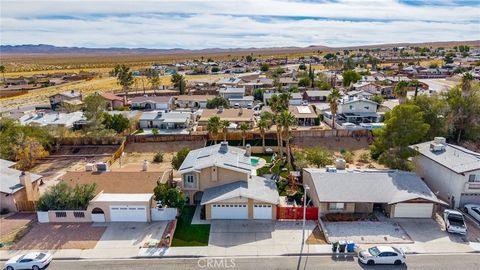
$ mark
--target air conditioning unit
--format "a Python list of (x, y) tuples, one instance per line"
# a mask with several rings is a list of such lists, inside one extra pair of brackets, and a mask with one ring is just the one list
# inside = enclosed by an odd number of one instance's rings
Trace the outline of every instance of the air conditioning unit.
[(442, 144), (446, 145), (446, 139), (443, 137), (435, 137), (434, 139), (434, 143), (438, 144)]
[(430, 146), (430, 150), (433, 152), (441, 152), (445, 151), (445, 145), (440, 143), (431, 143)]
[(108, 171), (108, 164), (104, 162), (101, 162), (96, 164), (97, 171), (101, 172), (105, 172)]
[(94, 164), (90, 163), (87, 163), (85, 166), (85, 171), (94, 171)]

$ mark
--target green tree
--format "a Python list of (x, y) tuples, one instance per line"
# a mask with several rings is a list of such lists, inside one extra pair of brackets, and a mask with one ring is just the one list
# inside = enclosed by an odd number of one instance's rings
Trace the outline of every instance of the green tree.
[(251, 55), (247, 55), (246, 57), (246, 61), (250, 63), (251, 62), (253, 61), (253, 57)]
[(243, 147), (245, 147), (246, 133), (249, 129), (249, 126), (245, 123), (241, 123), (239, 127), (241, 131), (242, 135), (242, 143)]
[(231, 122), (227, 120), (223, 120), (219, 123), (221, 123), (221, 127), (223, 136), (223, 141), (227, 141), (227, 137), (228, 129), (231, 123), (229, 123)]
[(99, 95), (95, 94), (87, 96), (84, 100), (84, 114), (88, 121), (87, 127), (89, 131), (95, 132), (103, 129), (104, 127), (103, 123), (104, 117), (104, 110), (106, 106), (105, 100)]
[(213, 66), (215, 67), (212, 67), (211, 71), (212, 73), (216, 73), (220, 71), (219, 67)]
[(104, 113), (103, 118), (103, 124), (107, 129), (111, 129), (115, 130), (116, 133), (120, 133), (127, 129), (130, 125), (130, 123), (129, 119), (121, 114), (110, 115), (109, 113)]
[(4, 65), (0, 65), (0, 73), (2, 73), (3, 80), (5, 83), (5, 74), (4, 76), (6, 69)]
[(174, 169), (178, 170), (187, 156), (189, 154), (190, 150), (188, 147), (184, 147), (177, 152), (172, 159), (171, 163)]
[(284, 110), (279, 114), (278, 119), (277, 125), (281, 126), (283, 133), (282, 137), (285, 139), (286, 143), (286, 148), (287, 160), (288, 168), (290, 169), (292, 168), (291, 159), (290, 138), (290, 130), (292, 126), (296, 125), (296, 120), (294, 116), (287, 110)]
[(145, 73), (146, 76), (148, 81), (149, 82), (152, 89), (157, 90), (159, 87), (161, 82), (158, 70), (154, 69), (147, 69)]
[(335, 120), (338, 108), (338, 103), (341, 97), (339, 90), (334, 88), (331, 92), (327, 98), (328, 104), (329, 102), (330, 109), (332, 116), (332, 128), (335, 129), (336, 129), (335, 124)]
[(302, 62), (299, 66), (299, 69), (302, 70), (306, 70), (306, 65), (303, 63)]
[(18, 136), (16, 141), (15, 150), (15, 159), (17, 162), (16, 167), (21, 170), (27, 170), (31, 169), (38, 159), (48, 156), (48, 151), (46, 151), (41, 143), (34, 138), (22, 136)]
[(186, 201), (185, 196), (181, 190), (174, 187), (169, 186), (169, 184), (165, 183), (163, 184), (158, 182), (156, 187), (155, 187), (153, 193), (154, 191), (155, 201), (159, 201), (163, 204), (161, 205), (167, 206), (173, 208), (183, 209), (185, 205)]
[(269, 65), (265, 63), (261, 65), (260, 70), (263, 72), (267, 72), (269, 69)]
[(418, 106), (407, 104), (395, 106), (392, 111), (385, 114), (384, 128), (374, 130), (375, 142), (370, 148), (373, 157), (378, 158), (379, 162), (393, 169), (412, 170), (412, 164), (408, 159), (414, 155), (415, 153), (409, 146), (422, 140), (426, 135), (430, 127), (425, 121), (424, 114)]
[(111, 71), (111, 75), (117, 77), (117, 83), (122, 86), (122, 90), (124, 91), (126, 98), (129, 89), (134, 83), (133, 73), (129, 70), (131, 69), (125, 65), (118, 65)]
[(206, 108), (211, 109), (217, 108), (221, 106), (223, 106), (223, 108), (228, 108), (228, 99), (227, 101), (224, 97), (218, 96), (216, 96), (216, 97), (210, 100), (207, 100)]
[(263, 102), (263, 98), (264, 92), (266, 90), (259, 88), (261, 89), (255, 89), (253, 95), (254, 96), (254, 100), (261, 101)]
[(219, 116), (213, 116), (209, 118), (207, 125), (207, 129), (208, 133), (212, 135), (214, 139), (214, 144), (217, 144), (218, 136), (222, 127), (221, 120)]
[(384, 102), (384, 98), (382, 96), (378, 95), (373, 95), (375, 96), (372, 96), (371, 100), (379, 104), (380, 105)]
[(426, 139), (430, 140), (437, 136), (441, 136), (443, 137), (447, 136), (447, 126), (446, 119), (444, 114), (448, 109), (448, 104), (444, 98), (436, 94), (429, 96), (424, 94), (417, 96), (417, 98), (409, 102), (409, 104), (417, 105), (424, 114), (425, 121), (430, 127), (428, 132), (426, 136)]
[(96, 187), (97, 187), (95, 183), (82, 185), (77, 185), (73, 188), (65, 182), (60, 182), (53, 186), (49, 187), (45, 193), (40, 197), (37, 203), (37, 208), (39, 211), (60, 210), (86, 210), (90, 201), (95, 197), (96, 193)]
[(327, 53), (324, 57), (324, 59), (329, 60), (337, 58), (335, 54), (333, 53)]
[(406, 102), (407, 96), (407, 92), (409, 87), (409, 83), (406, 81), (399, 81), (396, 85), (394, 89), (393, 94), (399, 99), (399, 103), (401, 104), (405, 104)]
[(321, 147), (311, 147), (313, 148), (308, 148), (305, 152), (305, 157), (308, 162), (313, 165), (317, 166), (319, 168), (324, 167), (328, 165), (330, 165), (334, 163), (334, 158), (333, 154), (326, 149)]
[(298, 86), (301, 87), (308, 87), (310, 84), (311, 83), (309, 78), (307, 77), (303, 77), (305, 78), (300, 79), (298, 83)]
[(180, 95), (182, 95), (186, 94), (186, 82), (184, 76), (177, 73), (176, 73), (172, 75), (171, 81), (173, 84), (173, 86), (179, 90)]
[(345, 70), (342, 74), (343, 78), (342, 80), (342, 84), (344, 87), (348, 87), (352, 84), (356, 83), (357, 81), (361, 79), (361, 75), (356, 72), (352, 70)]

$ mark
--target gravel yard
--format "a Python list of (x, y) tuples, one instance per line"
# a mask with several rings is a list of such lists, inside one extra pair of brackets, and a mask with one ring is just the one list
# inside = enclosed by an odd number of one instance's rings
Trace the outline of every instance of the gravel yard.
[(412, 241), (403, 228), (395, 223), (387, 222), (326, 222), (325, 224), (327, 228), (329, 240), (332, 242), (344, 240), (348, 240), (353, 241), (358, 244), (373, 244), (412, 243)]

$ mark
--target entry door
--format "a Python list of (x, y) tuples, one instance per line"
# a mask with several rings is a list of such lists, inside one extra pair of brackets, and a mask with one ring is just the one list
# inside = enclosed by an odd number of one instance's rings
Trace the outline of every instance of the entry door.
[(268, 204), (254, 204), (253, 214), (253, 218), (256, 219), (272, 219), (272, 206)]
[(212, 219), (248, 219), (248, 209), (247, 204), (213, 204), (211, 209), (211, 213)]
[(147, 222), (147, 209), (145, 206), (135, 205), (134, 206), (128, 205), (121, 205), (117, 206), (112, 206), (110, 207), (110, 211), (111, 221), (114, 222)]

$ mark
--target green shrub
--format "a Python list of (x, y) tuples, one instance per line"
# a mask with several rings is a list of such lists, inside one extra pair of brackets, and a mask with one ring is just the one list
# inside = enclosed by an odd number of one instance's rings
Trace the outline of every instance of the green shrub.
[(349, 151), (345, 151), (342, 155), (346, 162), (349, 163), (353, 163), (354, 159), (354, 157), (353, 153)]
[(152, 130), (152, 134), (154, 135), (158, 135), (159, 134), (159, 130), (157, 128), (153, 128)]
[(159, 152), (155, 154), (153, 160), (154, 162), (159, 163), (163, 162), (164, 157), (164, 153), (163, 152)]
[(185, 147), (176, 153), (176, 154), (172, 159), (171, 163), (173, 167), (177, 170), (178, 170), (185, 159), (190, 151), (191, 150), (187, 147)]

